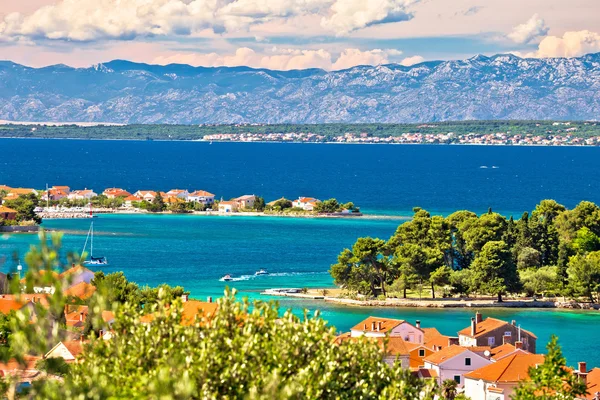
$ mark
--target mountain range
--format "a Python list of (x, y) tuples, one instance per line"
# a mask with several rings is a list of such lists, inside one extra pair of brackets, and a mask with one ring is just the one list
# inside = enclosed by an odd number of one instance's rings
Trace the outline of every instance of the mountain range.
[(320, 123), (343, 122), (421, 122), (504, 119), (597, 120), (600, 116), (600, 53), (574, 58), (529, 59), (506, 54), (489, 57), (479, 55), (466, 60), (438, 61), (427, 62), (408, 67), (395, 64), (372, 66), (359, 66), (339, 71), (327, 71), (316, 69), (281, 71), (243, 67), (220, 67), (210, 68), (176, 64), (161, 66), (117, 60), (84, 68), (73, 68), (65, 65), (31, 68), (8, 61), (0, 61), (0, 119), (16, 121), (147, 123), (199, 124), (204, 123)]

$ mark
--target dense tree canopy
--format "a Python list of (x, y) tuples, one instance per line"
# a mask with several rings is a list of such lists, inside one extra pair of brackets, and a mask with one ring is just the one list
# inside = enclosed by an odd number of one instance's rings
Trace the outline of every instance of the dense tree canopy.
[[(525, 211), (519, 219), (507, 218), (491, 210), (479, 216), (469, 211), (458, 211), (446, 216), (432, 216), (423, 209), (415, 208), (413, 218), (399, 226), (394, 234), (387, 242), (377, 239), (378, 254), (370, 253), (370, 258), (379, 263), (368, 262), (355, 256), (355, 248), (344, 250), (330, 271), (337, 284), (360, 294), (375, 296), (381, 292), (387, 294), (386, 287), (406, 298), (407, 291), (418, 286), (431, 285), (431, 296), (436, 297), (436, 287), (442, 288), (443, 295), (450, 293), (465, 295), (474, 294), (495, 295), (501, 300), (503, 294), (560, 294), (597, 301), (600, 290), (600, 257), (595, 254), (600, 251), (600, 208), (594, 203), (583, 201), (570, 211), (553, 200), (544, 200), (530, 213)], [(359, 247), (376, 239), (362, 238), (357, 243)]]

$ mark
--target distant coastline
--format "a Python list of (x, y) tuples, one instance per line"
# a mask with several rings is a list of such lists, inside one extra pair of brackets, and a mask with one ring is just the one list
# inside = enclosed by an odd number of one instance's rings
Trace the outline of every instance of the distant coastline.
[(411, 124), (338, 123), (328, 124), (288, 124), (270, 125), (266, 124), (200, 125), (127, 125), (110, 123), (18, 122), (0, 121), (0, 138), (21, 139), (37, 138), (43, 139), (104, 140), (172, 141), (251, 143), (313, 143), (336, 144), (427, 144), (472, 145), (553, 146), (600, 146), (600, 123), (593, 121), (508, 121), (470, 121)]

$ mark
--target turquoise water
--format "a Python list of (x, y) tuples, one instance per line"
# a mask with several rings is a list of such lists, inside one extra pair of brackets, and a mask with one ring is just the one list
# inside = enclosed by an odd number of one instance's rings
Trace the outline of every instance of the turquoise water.
[[(371, 235), (387, 239), (393, 232), (400, 221), (358, 219), (342, 220), (320, 219), (299, 219), (264, 217), (227, 217), (144, 215), (100, 215), (95, 221), (96, 238), (95, 243), (96, 254), (108, 256), (111, 265), (103, 268), (106, 272), (124, 271), (128, 278), (142, 285), (156, 285), (162, 283), (185, 286), (195, 298), (220, 297), (226, 285), (237, 288), (240, 296), (266, 300), (274, 298), (260, 295), (262, 289), (278, 287), (329, 287), (333, 284), (327, 270), (341, 249), (352, 244), (357, 236)], [(542, 349), (552, 333), (560, 336), (568, 362), (575, 363), (583, 359), (593, 365), (600, 365), (600, 347), (595, 334), (600, 327), (600, 313), (538, 310), (484, 310), (484, 314), (508, 320), (516, 320), (526, 329), (534, 331), (539, 337), (538, 350)], [(283, 309), (290, 308), (300, 316), (305, 308), (312, 312), (319, 308), (321, 316), (341, 331), (345, 331), (369, 315), (383, 316), (422, 321), (423, 326), (435, 326), (443, 333), (452, 335), (469, 324), (472, 310), (386, 309), (350, 307), (314, 301), (277, 297)], [(46, 228), (66, 231), (63, 241), (63, 251), (81, 251), (90, 220), (48, 220), (43, 224)], [(36, 235), (4, 235), (0, 241), (0, 255), (23, 254), (37, 239)], [(240, 279), (226, 284), (219, 280), (226, 272)], [(254, 272), (261, 268), (267, 269), (271, 275), (255, 277)], [(15, 265), (9, 258), (3, 269), (9, 269)]]
[[(179, 187), (208, 190), (223, 198), (255, 193), (271, 200), (282, 197), (314, 196), (323, 199), (332, 197), (353, 202), (369, 213), (409, 215), (412, 207), (419, 206), (434, 212), (447, 213), (460, 209), (484, 212), (490, 207), (506, 215), (520, 216), (524, 210), (531, 210), (542, 199), (553, 198), (571, 208), (582, 200), (600, 201), (600, 152), (599, 148), (547, 147), (353, 145), (167, 142), (1, 139), (0, 144), (0, 184), (41, 188), (47, 185), (69, 185), (72, 189), (91, 188), (100, 191), (107, 187), (118, 186), (133, 191), (140, 189), (163, 190)], [(398, 220), (335, 220), (227, 217), (101, 215), (96, 221), (96, 255), (106, 255), (111, 264), (105, 271), (124, 271), (128, 278), (141, 284), (156, 285), (163, 282), (187, 287), (195, 297), (220, 296), (226, 285), (218, 279), (227, 273), (243, 279), (228, 284), (250, 298), (262, 298), (260, 290), (276, 287), (324, 287), (333, 285), (327, 271), (343, 247), (350, 246), (359, 236), (370, 235), (388, 239), (398, 224)], [(513, 311), (493, 310), (485, 313), (508, 320), (514, 319), (539, 336), (538, 349), (542, 349), (552, 333), (559, 335), (569, 362), (585, 361), (600, 367), (600, 343), (596, 340), (600, 325), (600, 313), (520, 310)], [(322, 310), (322, 316), (340, 330), (346, 330), (368, 315), (375, 315), (422, 320), (425, 326), (435, 326), (449, 336), (470, 323), (470, 310), (387, 309), (354, 308), (279, 297), (281, 305), (301, 314), (303, 308)], [(46, 221), (43, 226), (66, 231), (65, 249), (81, 251), (90, 221)], [(16, 252), (23, 254), (36, 239), (34, 235), (4, 235), (0, 241), (0, 258), (8, 256), (4, 269), (15, 267), (11, 255)], [(262, 267), (273, 274), (254, 278), (252, 274)]]

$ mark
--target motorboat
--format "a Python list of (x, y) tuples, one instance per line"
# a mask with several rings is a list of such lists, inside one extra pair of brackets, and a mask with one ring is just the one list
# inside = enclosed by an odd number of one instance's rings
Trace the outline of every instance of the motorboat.
[(231, 281), (234, 279), (230, 276), (232, 275), (227, 274), (221, 278), (221, 281), (225, 281), (226, 282)]
[(268, 272), (264, 269), (260, 269), (260, 270), (255, 272), (256, 277), (257, 276), (262, 275), (268, 275)]

